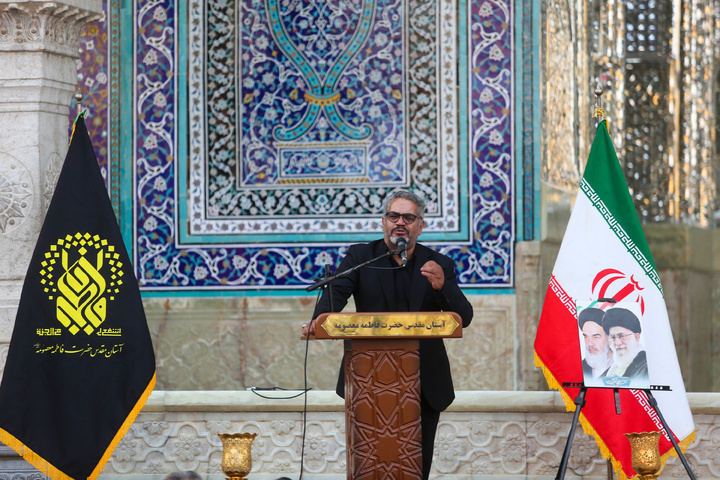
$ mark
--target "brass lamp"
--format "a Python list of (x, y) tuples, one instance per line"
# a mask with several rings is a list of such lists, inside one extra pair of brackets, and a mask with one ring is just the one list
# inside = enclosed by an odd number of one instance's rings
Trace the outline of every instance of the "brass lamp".
[(624, 434), (630, 443), (632, 451), (632, 465), (633, 469), (638, 475), (639, 480), (653, 480), (657, 478), (661, 465), (661, 458), (659, 452), (659, 439), (662, 432), (643, 432), (639, 433), (628, 433)]
[(221, 465), (222, 469), (227, 476), (228, 480), (246, 480), (246, 476), (250, 473), (252, 467), (251, 448), (252, 443), (257, 433), (241, 433), (237, 434), (217, 434), (221, 439), (223, 446), (223, 452)]

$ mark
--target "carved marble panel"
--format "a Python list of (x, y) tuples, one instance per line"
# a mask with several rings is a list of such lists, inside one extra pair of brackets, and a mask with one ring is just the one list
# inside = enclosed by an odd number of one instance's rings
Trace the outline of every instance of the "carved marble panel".
[[(179, 392), (173, 396), (157, 390), (116, 449), (100, 475), (101, 480), (147, 479), (162, 480), (169, 472), (192, 469), (208, 480), (220, 480), (224, 478), (220, 465), (222, 446), (217, 433), (258, 433), (251, 450), (253, 466), (250, 477), (260, 480), (274, 480), (281, 476), (293, 476), (299, 474), (303, 444), (302, 400), (266, 400), (247, 392), (226, 392), (220, 396), (211, 392)], [(435, 444), (432, 477), (450, 480), (464, 480), (482, 477), (512, 480), (553, 478), (557, 473), (568, 436), (573, 415), (565, 410), (557, 392), (463, 392), (448, 410), (441, 414)], [(345, 479), (345, 438), (342, 401), (328, 392), (313, 392), (309, 401), (305, 435), (303, 468), (306, 475), (329, 480)], [(691, 409), (695, 412), (696, 440), (684, 454), (698, 480), (717, 478), (720, 474), (720, 457), (717, 453), (717, 444), (720, 439), (716, 394), (689, 394)], [(603, 459), (593, 438), (577, 428), (565, 476), (591, 480), (607, 479), (607, 461)], [(0, 479), (41, 479), (25, 464), (9, 449), (0, 447)], [(679, 460), (671, 455), (661, 478), (687, 478), (687, 473)]]
[(7, 235), (19, 227), (32, 209), (34, 192), (34, 182), (31, 173), (23, 163), (7, 153), (0, 152), (0, 235)]
[(62, 3), (22, 2), (18, 3), (0, 3), (0, 51), (20, 51), (25, 50), (32, 51), (40, 49), (72, 57), (78, 57), (77, 49), (78, 39), (82, 30), (88, 22), (98, 18), (94, 8), (87, 9)]

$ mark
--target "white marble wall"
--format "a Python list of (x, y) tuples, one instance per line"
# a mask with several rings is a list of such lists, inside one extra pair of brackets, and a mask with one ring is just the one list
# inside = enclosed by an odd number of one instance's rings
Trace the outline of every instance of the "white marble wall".
[[(171, 471), (194, 470), (207, 479), (220, 480), (224, 477), (220, 467), (222, 447), (217, 433), (258, 432), (252, 448), (253, 469), (248, 478), (252, 480), (274, 480), (282, 476), (297, 479), (300, 469), (303, 397), (287, 400), (265, 400), (248, 391), (230, 392), (168, 392), (156, 391), (116, 450), (100, 475), (100, 480), (122, 480), (131, 479), (160, 480)], [(557, 392), (459, 392), (457, 400), (441, 417), (436, 439), (432, 479), (456, 480), (478, 478), (517, 480), (550, 480), (556, 476), (573, 415), (566, 411)], [(345, 478), (343, 402), (330, 391), (312, 391), (309, 396), (303, 479), (341, 480)], [(702, 479), (720, 478), (720, 457), (717, 446), (720, 441), (720, 394), (688, 394), (696, 425), (696, 442), (688, 449), (686, 456), (696, 477)], [(595, 440), (577, 429), (565, 477), (598, 480), (608, 478), (607, 461), (601, 458)], [(14, 471), (8, 467), (11, 455), (0, 450), (0, 479), (24, 480), (34, 478), (30, 470), (18, 468), (20, 460), (15, 457)], [(687, 478), (687, 473), (677, 458), (671, 457), (660, 477)], [(267, 393), (276, 396), (285, 395), (280, 393)]]
[[(221, 479), (219, 464), (221, 445), (216, 433), (255, 432), (259, 434), (253, 445), (253, 470), (249, 478), (260, 480), (299, 475), (302, 422), (302, 397), (291, 400), (265, 400), (249, 392), (157, 392), (126, 437), (101, 475), (101, 480), (109, 480), (119, 474), (147, 475), (182, 469), (194, 469), (206, 477)], [(566, 412), (557, 392), (477, 392), (459, 392), (455, 402), (441, 417), (436, 439), (432, 478), (454, 480), (484, 477), (515, 479), (555, 477), (565, 446), (573, 414)], [(345, 479), (343, 403), (331, 392), (311, 392), (305, 444), (305, 478)], [(702, 479), (720, 477), (720, 456), (716, 447), (720, 439), (720, 394), (688, 394), (695, 417), (697, 441), (689, 449), (686, 456), (696, 477)], [(566, 474), (568, 478), (607, 478), (607, 461), (602, 459), (594, 439), (579, 429), (576, 433)], [(662, 477), (686, 477), (687, 473), (677, 458), (671, 458)]]

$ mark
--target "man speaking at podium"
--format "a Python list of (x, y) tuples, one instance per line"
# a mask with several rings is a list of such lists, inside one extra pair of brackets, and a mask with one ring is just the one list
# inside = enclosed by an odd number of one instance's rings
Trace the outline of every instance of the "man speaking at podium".
[[(345, 307), (350, 296), (354, 297), (357, 312), (410, 312), (453, 311), (461, 315), (463, 327), (470, 325), (473, 314), (472, 307), (458, 286), (454, 265), (450, 258), (415, 242), (424, 228), (425, 201), (411, 191), (396, 190), (389, 194), (384, 203), (382, 223), (384, 238), (369, 243), (351, 245), (337, 272), (343, 272), (361, 263), (394, 250), (404, 251), (370, 264), (338, 279), (331, 284), (333, 296), (334, 312), (340, 312)], [(442, 339), (421, 339), (419, 349), (420, 364), (423, 479), (428, 478), (432, 461), (434, 440), (440, 413), (452, 403), (454, 395), (449, 362)], [(316, 307), (313, 318), (330, 310), (329, 299), (326, 291)], [(344, 399), (344, 371), (342, 364), (336, 392)]]

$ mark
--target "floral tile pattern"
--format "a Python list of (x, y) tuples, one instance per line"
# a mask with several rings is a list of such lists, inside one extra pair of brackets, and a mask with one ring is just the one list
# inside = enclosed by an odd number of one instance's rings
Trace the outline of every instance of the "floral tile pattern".
[[(132, 212), (121, 212), (132, 238), (127, 240), (142, 289), (160, 291), (205, 290), (300, 290), (322, 275), (326, 264), (336, 267), (348, 244), (377, 237), (382, 197), (398, 186), (417, 191), (429, 201), (423, 242), (454, 258), (462, 287), (513, 286), (513, 245), (515, 238), (512, 107), (513, 61), (512, 2), (485, 0), (463, 3), (465, 24), (459, 25), (456, 3), (443, 0), (402, 3), (390, 0), (352, 1), (302, 8), (293, 2), (208, 0), (178, 3), (161, 0), (138, 0), (134, 5), (132, 55), (132, 92), (133, 135), (123, 137), (125, 152), (132, 151), (132, 174), (122, 176), (123, 185), (111, 167), (118, 156), (117, 104), (112, 102), (118, 74), (112, 63), (117, 57), (117, 30), (102, 25), (100, 55), (83, 59), (82, 80), (92, 87), (96, 104), (109, 106), (110, 114), (101, 114), (94, 143), (113, 192), (132, 192)], [(117, 9), (110, 1), (105, 16), (116, 26)], [(458, 51), (457, 37), (468, 39)]]

